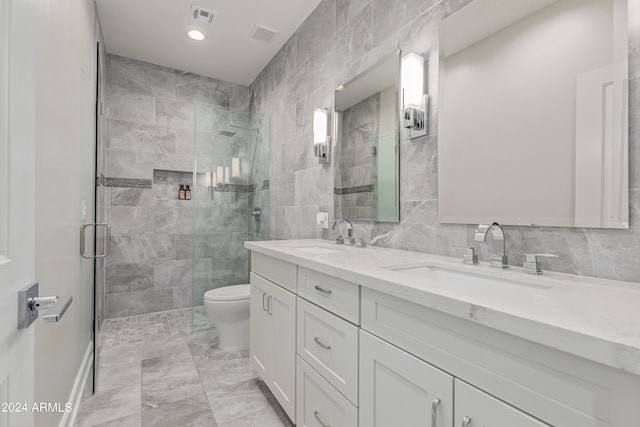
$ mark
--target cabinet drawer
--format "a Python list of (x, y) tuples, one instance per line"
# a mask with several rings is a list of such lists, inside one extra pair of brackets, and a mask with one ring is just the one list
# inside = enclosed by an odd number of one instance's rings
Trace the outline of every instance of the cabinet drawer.
[(297, 361), (297, 387), (298, 393), (296, 426), (301, 427), (356, 427), (358, 423), (358, 410), (352, 404), (298, 356)]
[(455, 380), (455, 417), (454, 426), (461, 426), (465, 420), (465, 416), (470, 421), (466, 421), (469, 426), (504, 427), (516, 426), (521, 427), (549, 427), (549, 425), (539, 421), (511, 406), (459, 380)]
[(263, 255), (258, 253), (252, 252), (251, 257), (251, 271), (277, 284), (294, 293), (296, 293), (297, 287), (297, 266), (293, 264), (271, 257)]
[(342, 319), (298, 297), (297, 326), (297, 354), (317, 371), (331, 384), (357, 406), (358, 399), (358, 328)]
[(359, 324), (359, 285), (301, 267), (298, 270), (298, 294), (308, 300), (315, 303), (325, 309), (355, 324)]

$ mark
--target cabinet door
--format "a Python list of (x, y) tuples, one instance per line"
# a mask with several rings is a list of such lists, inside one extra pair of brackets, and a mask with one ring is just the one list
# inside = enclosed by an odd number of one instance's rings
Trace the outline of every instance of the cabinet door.
[(476, 388), (456, 379), (455, 382), (455, 427), (549, 427), (549, 425), (537, 420), (513, 407), (502, 402)]
[(250, 293), (250, 359), (252, 366), (260, 377), (268, 384), (269, 382), (270, 347), (269, 324), (270, 318), (267, 309), (270, 282), (251, 272), (250, 280), (251, 284)]
[(268, 313), (270, 313), (270, 332), (271, 336), (270, 347), (272, 352), (268, 386), (278, 401), (291, 419), (295, 421), (295, 391), (296, 318), (296, 295), (274, 284), (270, 284), (268, 303)]
[(451, 427), (453, 415), (453, 377), (401, 350), (361, 330), (360, 340), (360, 427), (396, 427), (400, 426), (423, 427)]

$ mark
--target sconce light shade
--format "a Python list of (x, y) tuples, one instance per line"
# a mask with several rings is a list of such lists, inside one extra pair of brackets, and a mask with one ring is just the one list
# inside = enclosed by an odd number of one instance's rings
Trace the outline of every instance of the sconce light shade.
[(414, 53), (410, 53), (402, 57), (401, 70), (402, 103), (404, 115), (404, 126), (412, 130), (412, 137), (423, 135), (426, 133), (425, 125), (426, 115), (426, 97), (424, 93), (424, 62), (423, 57)]
[(225, 167), (224, 170), (224, 183), (226, 184), (230, 183), (230, 171), (229, 167)]
[(240, 159), (236, 157), (235, 156), (232, 160), (231, 172), (232, 178), (239, 178), (240, 176)]
[(319, 163), (329, 163), (329, 139), (328, 130), (328, 113), (326, 108), (318, 108), (314, 110), (313, 130), (314, 144), (314, 150), (315, 156), (319, 158)]
[(205, 187), (207, 188), (211, 188), (212, 186), (212, 173), (206, 172), (205, 175)]
[(217, 174), (211, 173), (210, 174), (211, 183), (211, 187), (217, 187), (217, 182), (218, 184), (217, 178)]

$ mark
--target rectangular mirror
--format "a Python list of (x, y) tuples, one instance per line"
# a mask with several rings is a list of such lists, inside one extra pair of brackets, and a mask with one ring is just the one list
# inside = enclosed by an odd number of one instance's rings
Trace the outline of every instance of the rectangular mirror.
[(361, 221), (398, 222), (399, 218), (399, 88), (400, 52), (397, 52), (338, 88), (335, 93), (334, 136), (335, 144), (334, 148), (335, 158), (334, 171), (335, 217)]
[(502, 224), (575, 227), (628, 228), (628, 28), (626, 0), (475, 0), (440, 23), (440, 58), (438, 138), (439, 172), (439, 222), (473, 224), (497, 221)]

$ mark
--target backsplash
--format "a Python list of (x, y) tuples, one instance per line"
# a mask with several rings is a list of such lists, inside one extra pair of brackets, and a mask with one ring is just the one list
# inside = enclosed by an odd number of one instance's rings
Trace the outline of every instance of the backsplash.
[[(218, 204), (214, 207), (204, 208), (196, 226), (199, 241), (194, 255), (194, 211), (196, 201), (178, 201), (179, 184), (193, 184), (196, 117), (196, 102), (204, 102), (228, 111), (247, 113), (249, 88), (109, 54), (107, 58), (106, 120), (108, 131), (106, 155), (107, 221), (112, 227), (112, 252), (107, 265), (106, 297), (107, 317), (117, 317), (190, 307), (193, 299), (194, 257), (198, 259), (195, 269), (198, 299), (201, 304), (202, 288), (217, 282), (224, 282), (239, 271), (246, 270), (246, 253), (241, 243), (248, 230), (244, 224), (238, 224), (237, 198), (249, 200), (249, 191), (221, 193), (217, 195)], [(241, 206), (248, 214), (248, 202)], [(214, 266), (213, 255), (219, 255)], [(199, 189), (192, 186), (193, 193)]]
[[(368, 236), (374, 245), (458, 257), (470, 243), (475, 225), (439, 224), (437, 212), (437, 154), (438, 26), (442, 19), (467, 4), (471, 0), (397, 0), (324, 0), (250, 86), (250, 108), (252, 113), (269, 114), (272, 119), (270, 237), (285, 239), (293, 238), (334, 237), (331, 233), (323, 233), (314, 220), (318, 211), (334, 213), (334, 181), (332, 168), (319, 165), (311, 147), (313, 109), (319, 107), (332, 108), (335, 88), (370, 67), (397, 49), (424, 54), (428, 65), (429, 131), (427, 136), (412, 140), (402, 137), (400, 146), (401, 196), (401, 222), (396, 224), (364, 222), (355, 223), (355, 236)], [(640, 151), (638, 141), (638, 128), (640, 60), (640, 1), (629, 0), (629, 32), (630, 212), (630, 230), (506, 226), (507, 251), (511, 265), (521, 265), (525, 253), (554, 253), (560, 256), (557, 260), (544, 260), (544, 269), (629, 281), (640, 282)], [(487, 260), (486, 251), (481, 251), (481, 260)]]

